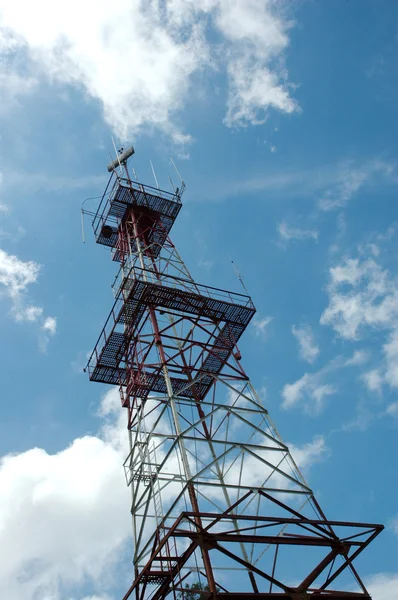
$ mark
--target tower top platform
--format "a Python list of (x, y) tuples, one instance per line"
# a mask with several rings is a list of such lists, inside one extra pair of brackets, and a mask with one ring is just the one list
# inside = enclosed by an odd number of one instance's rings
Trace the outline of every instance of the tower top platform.
[[(96, 213), (92, 221), (96, 242), (114, 249), (113, 260), (120, 261), (120, 255), (117, 248), (120, 227), (133, 212), (136, 219), (140, 224), (141, 229), (146, 229), (146, 235), (148, 243), (151, 247), (152, 256), (157, 257), (182, 206), (180, 195), (177, 188), (176, 192), (172, 193), (140, 183), (135, 182), (128, 178), (118, 176), (115, 171), (111, 176)], [(130, 251), (136, 251), (133, 246)], [(134, 241), (132, 237), (132, 244), (134, 247)]]

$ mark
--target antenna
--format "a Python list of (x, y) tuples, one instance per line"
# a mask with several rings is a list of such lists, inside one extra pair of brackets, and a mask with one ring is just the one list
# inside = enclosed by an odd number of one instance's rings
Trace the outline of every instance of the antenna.
[(135, 152), (133, 146), (130, 147), (123, 152), (121, 154), (117, 153), (113, 138), (112, 137), (112, 141), (117, 155), (116, 159), (110, 162), (107, 167), (108, 172), (112, 172), (119, 164), (120, 169), (127, 161), (129, 157), (130, 158)]
[(159, 191), (160, 198), (161, 196), (162, 198), (162, 194), (159, 187), (158, 182), (154, 168), (151, 160), (149, 161), (150, 163), (153, 175), (155, 180), (156, 186)]
[(156, 185), (157, 188), (159, 189), (158, 181), (156, 175), (153, 165), (151, 160), (149, 160), (151, 167), (153, 175)]
[(170, 161), (174, 168), (177, 174), (180, 179), (181, 183), (181, 187), (179, 193), (180, 198), (186, 188), (186, 185), (179, 172), (171, 156), (170, 159)]
[(140, 183), (139, 182), (138, 176), (136, 171), (133, 167), (133, 171), (135, 178), (136, 181), (139, 185), (139, 189), (142, 191), (144, 191), (144, 186)]
[(233, 260), (229, 254), (229, 257), (230, 259), (235, 272), (243, 288), (248, 296), (249, 296), (248, 290), (247, 289), (239, 272)]
[(169, 173), (168, 176), (168, 177), (172, 188), (174, 193), (176, 193), (176, 189), (178, 188), (175, 187), (171, 177)]

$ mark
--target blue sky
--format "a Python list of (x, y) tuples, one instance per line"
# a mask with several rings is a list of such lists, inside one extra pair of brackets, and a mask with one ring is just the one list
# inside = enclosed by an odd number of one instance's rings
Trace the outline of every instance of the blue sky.
[(233, 259), (257, 308), (256, 319), (240, 343), (244, 364), (285, 440), (294, 446), (323, 509), (331, 518), (385, 523), (386, 529), (357, 565), (377, 600), (391, 600), (398, 585), (398, 474), (397, 470), (398, 384), (398, 146), (397, 100), (398, 5), (390, 0), (283, 3), (262, 0), (141, 2), (135, 1), (50, 3), (0, 0), (1, 101), (0, 266), (2, 418), (0, 422), (0, 555), (5, 571), (0, 591), (10, 599), (80, 600), (118, 598), (130, 580), (129, 498), (123, 479), (123, 414), (114, 391), (89, 382), (82, 370), (112, 304), (111, 284), (117, 270), (105, 248), (96, 246), (87, 221), (85, 245), (81, 241), (80, 208), (84, 198), (101, 195), (107, 179), (106, 167), (112, 147), (111, 136), (136, 146), (134, 165), (141, 180), (152, 183), (149, 159), (154, 163), (161, 186), (167, 187), (168, 157), (173, 155), (188, 186), (171, 238), (198, 282), (243, 291), (231, 264)]

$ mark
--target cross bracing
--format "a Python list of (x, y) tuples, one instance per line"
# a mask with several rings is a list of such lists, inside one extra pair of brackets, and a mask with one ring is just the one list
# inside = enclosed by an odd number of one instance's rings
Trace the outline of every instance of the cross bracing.
[(196, 284), (168, 235), (182, 205), (178, 190), (171, 194), (131, 181), (125, 164), (122, 178), (115, 170), (92, 223), (98, 243), (111, 247), (113, 259), (121, 264), (113, 286), (115, 301), (88, 363), (89, 379), (119, 386), (121, 403), (127, 412), (130, 451), (124, 463), (126, 479), (132, 490), (133, 554), (134, 573), (132, 584), (124, 598), (146, 599), (180, 598), (186, 582), (198, 581), (206, 584), (202, 598), (268, 598), (305, 599), (370, 598), (352, 562), (383, 527), (327, 520), (289, 450), (281, 438), (243, 368), (238, 343), (256, 310), (249, 296)]

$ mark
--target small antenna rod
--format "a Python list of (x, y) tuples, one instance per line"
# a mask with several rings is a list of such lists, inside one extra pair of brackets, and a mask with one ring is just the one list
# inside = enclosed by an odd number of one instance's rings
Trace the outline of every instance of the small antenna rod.
[(149, 161), (151, 166), (151, 167), (154, 178), (156, 185), (157, 189), (160, 189), (158, 183), (158, 182), (154, 168), (151, 160)]
[(248, 296), (249, 296), (248, 290), (247, 289), (239, 272), (234, 262), (231, 257), (232, 256), (229, 256), (235, 272), (243, 288)]
[(176, 187), (175, 187), (171, 177), (169, 173), (168, 176), (168, 177), (172, 188), (174, 193), (176, 193)]
[(182, 184), (184, 184), (184, 182), (174, 162), (172, 158), (173, 157), (169, 157), (172, 164), (176, 172), (180, 179)]
[(90, 200), (95, 200), (101, 198), (103, 198), (103, 196), (98, 196), (94, 197), (89, 197), (84, 199), (81, 205), (81, 221), (82, 235), (82, 239), (83, 243), (85, 243), (84, 222), (84, 214), (92, 215), (95, 214), (91, 212), (84, 209), (83, 207), (86, 202)]
[(81, 220), (82, 236), (82, 240), (84, 244), (85, 242), (84, 225), (84, 216), (83, 209), (81, 209)]

